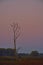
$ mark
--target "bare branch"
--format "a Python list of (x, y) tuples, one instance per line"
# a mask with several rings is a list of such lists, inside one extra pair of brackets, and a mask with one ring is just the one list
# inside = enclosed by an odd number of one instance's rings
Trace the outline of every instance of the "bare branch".
[(20, 35), (20, 32), (16, 37), (17, 40)]
[(18, 24), (16, 24), (15, 31), (16, 32), (18, 28)]
[(22, 47), (19, 47), (17, 50), (17, 52), (21, 50)]

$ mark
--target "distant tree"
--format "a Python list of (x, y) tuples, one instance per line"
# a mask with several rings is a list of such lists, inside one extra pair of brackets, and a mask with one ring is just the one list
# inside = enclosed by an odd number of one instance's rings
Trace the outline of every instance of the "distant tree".
[(5, 49), (4, 48), (0, 48), (0, 56), (4, 56), (5, 54)]
[(38, 56), (39, 54), (39, 52), (37, 51), (32, 51), (30, 54), (30, 56)]
[(14, 45), (15, 55), (17, 55), (16, 43), (17, 40), (20, 35), (21, 31), (20, 33), (20, 27), (18, 23), (14, 22), (12, 23), (14, 24), (11, 24), (12, 29), (13, 27), (14, 39)]

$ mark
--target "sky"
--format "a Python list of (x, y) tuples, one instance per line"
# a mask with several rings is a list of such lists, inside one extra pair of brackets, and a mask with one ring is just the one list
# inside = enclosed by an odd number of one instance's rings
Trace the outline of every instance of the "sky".
[(0, 48), (14, 48), (13, 37), (13, 31), (10, 25), (11, 24), (14, 22), (16, 22), (20, 25), (21, 29), (21, 34), (17, 41), (16, 42), (17, 48), (21, 47), (20, 48), (19, 52), (21, 52), (29, 53), (33, 50), (37, 50), (42, 53), (43, 51), (43, 0), (0, 0)]

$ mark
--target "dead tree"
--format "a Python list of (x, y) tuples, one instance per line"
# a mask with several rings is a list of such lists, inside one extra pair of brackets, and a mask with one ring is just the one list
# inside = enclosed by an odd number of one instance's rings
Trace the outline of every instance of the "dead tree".
[(18, 38), (20, 35), (20, 27), (18, 23), (14, 22), (13, 23), (11, 26), (13, 28), (14, 38), (14, 45), (15, 55), (17, 55), (16, 44), (16, 42)]

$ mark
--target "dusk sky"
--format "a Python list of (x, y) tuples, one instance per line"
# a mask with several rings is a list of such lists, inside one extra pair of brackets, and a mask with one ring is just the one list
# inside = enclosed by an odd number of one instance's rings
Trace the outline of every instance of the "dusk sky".
[(20, 52), (27, 52), (25, 53), (29, 52), (28, 53), (32, 51), (33, 50), (38, 50), (39, 52), (43, 52), (43, 0), (0, 0), (0, 48), (14, 48), (13, 39), (13, 31), (10, 25), (11, 24), (14, 22), (18, 22), (21, 28), (22, 29), (24, 30), (21, 31), (21, 35), (18, 39), (16, 45), (17, 43), (17, 48), (21, 47)]

